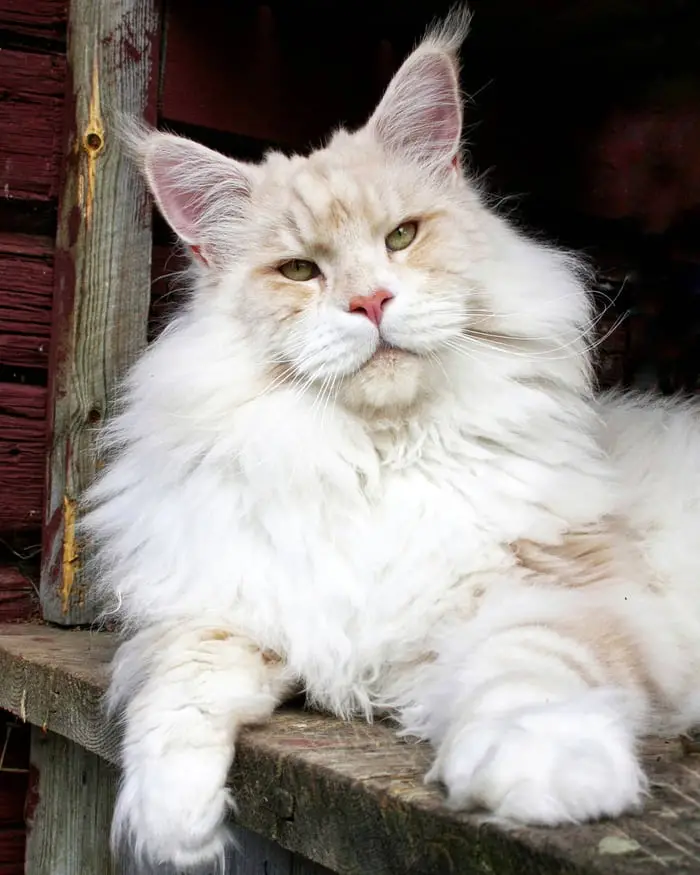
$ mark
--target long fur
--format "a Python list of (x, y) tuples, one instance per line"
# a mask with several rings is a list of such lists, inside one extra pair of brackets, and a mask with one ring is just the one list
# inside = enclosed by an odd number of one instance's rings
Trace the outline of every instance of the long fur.
[[(437, 751), (431, 777), (443, 783), (451, 805), (487, 808), (497, 815), (551, 825), (618, 814), (641, 804), (646, 782), (636, 759), (635, 741), (642, 733), (684, 728), (699, 717), (700, 615), (697, 532), (700, 519), (700, 435), (696, 407), (647, 397), (595, 396), (591, 379), (592, 310), (582, 269), (570, 256), (529, 240), (488, 208), (458, 168), (461, 111), (455, 55), (467, 21), (458, 14), (428, 38), (403, 65), (368, 125), (355, 133), (339, 131), (325, 148), (306, 157), (271, 154), (255, 168), (224, 158), (186, 140), (149, 132), (137, 144), (143, 168), (162, 212), (197, 257), (190, 303), (134, 367), (123, 388), (120, 409), (103, 434), (107, 466), (87, 497), (85, 536), (96, 549), (104, 611), (118, 614), (126, 635), (114, 663), (109, 701), (124, 721), (123, 778), (114, 821), (114, 843), (126, 842), (138, 858), (187, 868), (222, 858), (228, 839), (226, 776), (240, 725), (266, 720), (288, 692), (303, 686), (314, 704), (345, 717), (389, 708), (407, 733), (430, 741)], [(379, 329), (348, 303), (378, 288), (390, 294)], [(277, 268), (291, 258), (317, 261), (320, 275), (302, 283), (287, 279)], [(383, 238), (410, 220), (419, 226), (414, 241), (403, 251), (387, 251)]]

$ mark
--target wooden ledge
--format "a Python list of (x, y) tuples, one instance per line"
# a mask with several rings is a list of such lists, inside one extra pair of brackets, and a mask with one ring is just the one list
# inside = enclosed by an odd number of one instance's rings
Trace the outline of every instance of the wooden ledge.
[[(421, 783), (430, 756), (424, 745), (398, 743), (388, 726), (347, 723), (300, 710), (282, 709), (267, 726), (245, 732), (240, 741), (231, 780), (239, 808), (237, 821), (243, 826), (338, 873), (350, 875), (438, 875), (476, 873), (500, 875), (544, 875), (584, 873), (614, 875), (700, 875), (700, 758), (684, 755), (677, 740), (648, 743), (644, 751), (645, 764), (652, 779), (652, 793), (643, 815), (612, 822), (552, 830), (523, 828), (505, 830), (444, 809), (439, 794)], [(104, 719), (100, 704), (115, 639), (108, 634), (63, 630), (45, 626), (0, 626), (0, 707), (47, 731), (57, 733), (111, 762), (115, 760), (119, 735)]]

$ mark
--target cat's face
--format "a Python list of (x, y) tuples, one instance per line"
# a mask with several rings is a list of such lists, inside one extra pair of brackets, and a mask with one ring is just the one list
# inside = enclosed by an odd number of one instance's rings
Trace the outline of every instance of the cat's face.
[(465, 25), (464, 16), (424, 42), (401, 67), (367, 126), (355, 133), (338, 132), (326, 148), (305, 157), (270, 154), (260, 166), (242, 165), (187, 141), (162, 134), (150, 134), (142, 148), (147, 178), (163, 213), (215, 279), (203, 293), (216, 297), (216, 305), (247, 325), (266, 365), (280, 376), (340, 393), (349, 403), (379, 407), (408, 404), (429, 387), (430, 373), (440, 366), (440, 356), (463, 332), (473, 290), (470, 276), (483, 244), (473, 215), (478, 206), (459, 169), (461, 110), (455, 55)]
[[(435, 367), (435, 359), (464, 328), (470, 294), (464, 271), (479, 249), (477, 230), (468, 228), (460, 205), (465, 196), (461, 175), (447, 163), (443, 173), (433, 177), (399, 159), (389, 159), (379, 145), (360, 135), (340, 135), (326, 149), (301, 160), (272, 156), (264, 166), (262, 179), (251, 195), (257, 216), (245, 257), (246, 276), (239, 289), (245, 310), (240, 314), (258, 334), (271, 360), (291, 365), (301, 379), (356, 395), (374, 406), (409, 403), (421, 387), (426, 370)], [(473, 247), (466, 253), (464, 242), (472, 237)]]

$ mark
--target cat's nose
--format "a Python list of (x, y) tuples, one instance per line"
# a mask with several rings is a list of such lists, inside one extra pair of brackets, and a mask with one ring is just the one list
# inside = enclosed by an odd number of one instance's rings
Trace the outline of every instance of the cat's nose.
[(383, 314), (383, 308), (394, 296), (392, 293), (384, 289), (379, 289), (369, 295), (357, 296), (352, 298), (349, 303), (349, 311), (362, 314), (379, 327)]

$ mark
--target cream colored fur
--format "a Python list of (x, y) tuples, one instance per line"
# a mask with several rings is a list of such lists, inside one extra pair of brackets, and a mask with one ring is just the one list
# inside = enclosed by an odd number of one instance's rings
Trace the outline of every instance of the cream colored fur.
[[(114, 823), (114, 843), (127, 842), (138, 858), (190, 867), (223, 858), (229, 802), (225, 784), (239, 726), (266, 720), (289, 691), (302, 684), (314, 704), (347, 718), (389, 708), (406, 731), (428, 740), (437, 752), (431, 777), (443, 783), (449, 804), (550, 825), (621, 813), (642, 804), (646, 784), (635, 755), (635, 741), (643, 732), (679, 730), (700, 716), (700, 545), (700, 432), (696, 407), (652, 398), (594, 397), (589, 352), (592, 311), (583, 272), (571, 257), (528, 239), (488, 208), (459, 167), (461, 112), (455, 55), (467, 23), (458, 14), (427, 38), (405, 62), (366, 128), (336, 133), (326, 147), (306, 157), (271, 154), (257, 167), (229, 160), (187, 140), (149, 131), (138, 144), (143, 170), (164, 216), (194, 253), (191, 302), (135, 366), (124, 386), (121, 408), (104, 435), (109, 464), (89, 494), (85, 536), (98, 546), (102, 598), (123, 622), (126, 638), (115, 659), (109, 700), (124, 718), (123, 777)], [(381, 288), (392, 294), (379, 325), (348, 308), (352, 298)], [(278, 269), (289, 259), (313, 260), (321, 273), (306, 281), (289, 280)], [(402, 251), (387, 250), (386, 235), (406, 222), (417, 222), (416, 239)]]

